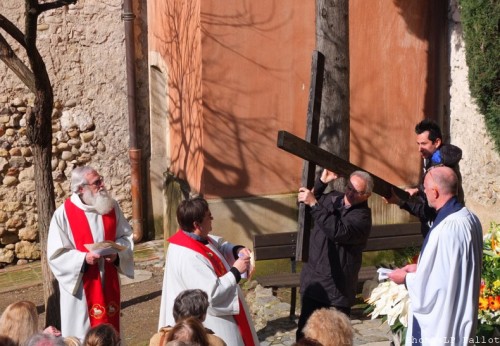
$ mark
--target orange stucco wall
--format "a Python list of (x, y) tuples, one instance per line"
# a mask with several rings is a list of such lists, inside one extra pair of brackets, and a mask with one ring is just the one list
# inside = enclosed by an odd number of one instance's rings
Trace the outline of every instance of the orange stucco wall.
[(167, 83), (167, 89), (168, 109), (165, 115), (165, 121), (169, 123), (170, 145), (169, 152), (171, 165), (169, 169), (176, 174), (179, 178), (188, 180), (193, 191), (200, 191), (201, 179), (203, 168), (203, 124), (201, 90), (201, 73), (202, 69), (201, 60), (200, 2), (195, 0), (186, 1), (178, 0), (152, 1), (148, 8), (149, 45), (150, 51), (156, 52), (162, 57), (166, 67), (162, 72), (166, 75)]
[[(186, 178), (193, 189), (202, 192), (208, 197), (237, 197), (295, 192), (300, 184), (302, 161), (276, 147), (277, 130), (287, 130), (303, 138), (309, 92), (311, 56), (315, 46), (315, 2), (299, 0), (275, 1), (228, 1), (205, 0), (193, 1), (164, 0), (152, 2), (149, 9), (149, 47), (162, 55), (167, 64), (169, 110), (167, 119), (170, 123), (172, 170), (182, 178)], [(439, 119), (442, 110), (441, 97), (437, 94), (438, 76), (434, 75), (436, 57), (433, 30), (441, 18), (432, 13), (432, 0), (351, 0), (350, 5), (351, 122), (351, 161), (398, 186), (417, 181), (420, 165), (413, 129), (415, 124), (427, 115)]]
[(425, 117), (431, 117), (438, 120), (444, 110), (438, 92), (440, 76), (432, 70), (438, 63), (442, 51), (436, 46), (443, 34), (443, 25), (445, 18), (435, 4), (430, 1), (379, 0), (375, 1), (353, 0), (350, 4), (350, 41), (351, 137), (350, 158), (352, 162), (397, 185), (404, 185), (418, 182), (420, 170), (420, 156), (417, 149), (414, 130), (415, 124)]
[(238, 1), (234, 2), (202, 1), (203, 61), (204, 147), (205, 163), (202, 189), (209, 196), (235, 197), (290, 192), (290, 187), (299, 185), (301, 161), (284, 152), (276, 147), (277, 131), (283, 129), (303, 136), (308, 102), (311, 57), (314, 46), (314, 9), (309, 1)]

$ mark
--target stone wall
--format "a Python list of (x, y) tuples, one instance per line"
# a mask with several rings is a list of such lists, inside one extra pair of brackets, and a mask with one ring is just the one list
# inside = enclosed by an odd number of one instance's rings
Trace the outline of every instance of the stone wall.
[[(94, 0), (79, 0), (77, 4), (45, 13), (39, 20), (37, 45), (46, 63), (54, 90), (55, 106), (53, 116), (52, 169), (55, 186), (56, 208), (69, 194), (69, 182), (70, 172), (75, 165), (86, 164), (93, 166), (104, 176), (106, 186), (118, 201), (127, 217), (131, 217), (130, 182), (130, 168), (128, 156), (128, 122), (125, 63), (124, 24), (121, 20), (121, 0), (113, 0), (105, 2)], [(0, 176), (0, 263), (21, 263), (40, 258), (40, 248), (38, 243), (36, 205), (34, 189), (34, 171), (29, 144), (25, 135), (25, 108), (33, 104), (33, 96), (10, 70), (0, 61)], [(23, 25), (23, 6), (20, 0), (1, 0), (1, 13), (15, 23)], [(16, 54), (25, 59), (22, 49), (16, 49)]]
[(465, 59), (465, 47), (460, 20), (460, 16), (456, 0), (452, 0), (450, 6), (450, 99), (450, 126), (451, 142), (463, 149), (463, 158), (460, 164), (460, 169), (462, 176), (466, 204), (480, 219), (484, 230), (488, 229), (491, 221), (500, 222), (500, 156), (494, 149), (494, 144), (487, 132), (485, 126), (484, 117), (479, 113), (477, 105), (471, 97), (467, 79), (468, 69)]

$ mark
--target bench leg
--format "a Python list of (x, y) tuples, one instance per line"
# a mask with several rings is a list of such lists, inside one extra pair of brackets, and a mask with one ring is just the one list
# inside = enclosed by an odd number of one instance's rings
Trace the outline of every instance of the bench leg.
[(295, 317), (296, 299), (297, 293), (297, 289), (298, 288), (294, 287), (292, 288), (291, 289), (291, 304), (290, 313), (290, 319), (294, 319)]

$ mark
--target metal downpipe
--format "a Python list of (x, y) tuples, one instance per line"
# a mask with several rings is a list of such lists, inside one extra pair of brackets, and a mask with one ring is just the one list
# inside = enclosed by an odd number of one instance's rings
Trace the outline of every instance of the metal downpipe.
[(137, 131), (136, 98), (135, 87), (136, 83), (135, 62), (134, 24), (135, 15), (133, 13), (133, 8), (132, 0), (124, 0), (123, 7), (122, 19), (125, 25), (126, 62), (127, 84), (127, 94), (129, 121), (129, 155), (131, 167), (131, 184), (132, 206), (132, 216), (133, 238), (134, 243), (140, 242), (143, 237), (142, 197), (141, 190), (141, 151), (138, 147), (137, 142)]

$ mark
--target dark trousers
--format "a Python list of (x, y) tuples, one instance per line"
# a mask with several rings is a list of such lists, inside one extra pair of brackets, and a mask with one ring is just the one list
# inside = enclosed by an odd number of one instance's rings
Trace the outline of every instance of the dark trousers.
[(349, 317), (350, 315), (351, 309), (346, 307), (340, 307), (320, 302), (315, 300), (303, 295), (301, 305), (301, 311), (298, 323), (298, 326), (296, 334), (296, 341), (297, 341), (305, 336), (302, 331), (307, 321), (314, 311), (323, 308), (329, 308), (333, 307), (345, 314)]

